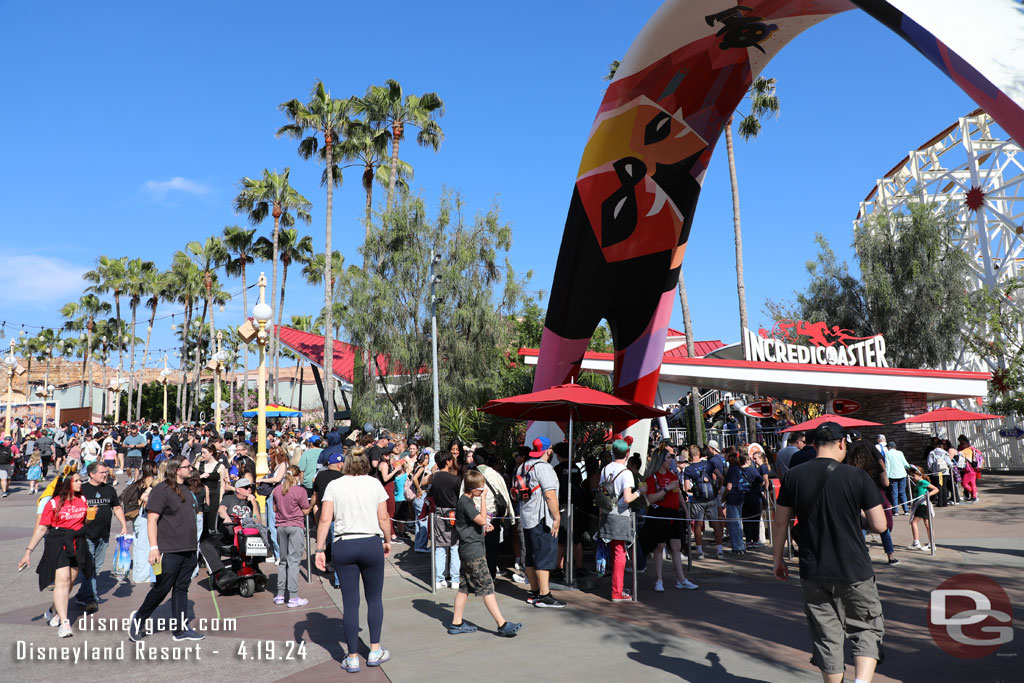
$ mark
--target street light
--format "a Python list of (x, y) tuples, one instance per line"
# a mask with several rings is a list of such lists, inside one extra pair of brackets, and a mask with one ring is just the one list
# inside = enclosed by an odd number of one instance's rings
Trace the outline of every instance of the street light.
[(169, 378), (172, 372), (167, 365), (168, 356), (165, 354), (163, 359), (164, 363), (164, 367), (160, 374), (161, 380), (163, 387), (163, 423), (167, 424), (167, 385), (169, 381)]
[(4, 433), (9, 436), (11, 433), (11, 426), (13, 395), (13, 377), (18, 364), (17, 358), (14, 355), (15, 341), (13, 338), (10, 342), (10, 351), (8, 356), (3, 361), (8, 373), (8, 378), (5, 419), (5, 428)]
[(431, 334), (432, 354), (433, 415), (433, 446), (435, 451), (440, 450), (439, 400), (437, 349), (437, 328), (436, 305), (438, 299), (435, 295), (435, 284), (441, 280), (441, 276), (435, 273), (435, 266), (440, 263), (441, 256), (432, 250), (429, 271), (430, 278), (431, 312), (431, 320), (432, 330)]
[(229, 359), (229, 354), (222, 347), (222, 332), (218, 331), (216, 335), (216, 342), (217, 350), (213, 358), (214, 363), (215, 381), (214, 399), (215, 405), (215, 425), (218, 436), (221, 435), (222, 423), (222, 412), (221, 403), (222, 399), (221, 376), (223, 363)]
[(252, 313), (258, 327), (256, 341), (259, 351), (258, 380), (258, 438), (256, 464), (256, 476), (265, 476), (269, 471), (267, 456), (266, 399), (266, 349), (268, 341), (267, 327), (273, 316), (273, 310), (265, 301), (266, 278), (262, 272), (257, 283), (260, 291), (258, 303), (254, 307)]

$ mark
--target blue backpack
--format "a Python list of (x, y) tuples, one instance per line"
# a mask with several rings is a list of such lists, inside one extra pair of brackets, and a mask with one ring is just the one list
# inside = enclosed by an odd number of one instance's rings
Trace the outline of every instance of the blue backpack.
[(158, 453), (162, 451), (162, 443), (159, 435), (153, 435), (151, 443), (151, 447), (154, 452)]

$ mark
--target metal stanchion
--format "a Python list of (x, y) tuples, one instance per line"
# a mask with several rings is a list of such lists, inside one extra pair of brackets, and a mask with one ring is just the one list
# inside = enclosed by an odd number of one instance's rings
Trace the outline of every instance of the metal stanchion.
[(769, 546), (773, 546), (773, 517), (772, 513), (773, 501), (771, 495), (769, 495), (767, 500), (766, 511), (768, 520), (766, 528), (766, 534)]
[(637, 518), (635, 513), (630, 513), (631, 520), (633, 544), (632, 553), (632, 602), (638, 601), (637, 590), (637, 577), (638, 573), (637, 564), (637, 556), (639, 549), (637, 534)]
[(793, 557), (793, 549), (792, 528), (792, 524), (787, 526), (787, 559), (792, 561)]
[(931, 497), (926, 495), (925, 499), (927, 506), (927, 510), (929, 521), (928, 528), (930, 555), (934, 556), (936, 553), (934, 533), (934, 528), (935, 520), (934, 509), (932, 504)]
[[(690, 538), (692, 521), (686, 521), (684, 524), (684, 537), (683, 541), (687, 560), (687, 572), (692, 571), (692, 556), (690, 544)], [(684, 500), (683, 508), (685, 517), (689, 520), (691, 517), (688, 505)]]
[(430, 538), (431, 574), (429, 582), (432, 595), (437, 593), (436, 568), (435, 537), (434, 533), (436, 521), (436, 508), (430, 511), (428, 526), (428, 531)]
[(303, 515), (305, 538), (306, 563), (307, 565), (307, 583), (311, 582), (312, 575), (311, 566), (311, 555), (309, 549), (310, 534), (309, 521), (309, 517), (308, 513)]

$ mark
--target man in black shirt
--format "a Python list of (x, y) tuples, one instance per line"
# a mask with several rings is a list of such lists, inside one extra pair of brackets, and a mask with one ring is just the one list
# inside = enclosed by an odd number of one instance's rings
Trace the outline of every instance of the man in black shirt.
[(436, 510), (434, 519), (435, 553), (435, 584), (437, 588), (447, 587), (444, 580), (446, 565), (450, 563), (451, 588), (459, 589), (459, 579), (460, 561), (458, 549), (459, 540), (454, 525), (454, 513), (460, 495), (461, 481), (457, 474), (458, 464), (454, 456), (449, 452), (438, 452), (434, 458), (438, 469), (431, 475), (429, 494), (434, 502)]
[(811, 460), (817, 457), (817, 451), (813, 442), (815, 431), (808, 431), (806, 434), (806, 442), (801, 449), (792, 455), (789, 462), (789, 469), (794, 468)]
[[(311, 501), (313, 516), (312, 523), (314, 529), (318, 523), (320, 511), (320, 503), (324, 497), (326, 489), (331, 482), (343, 476), (343, 469), (345, 456), (340, 449), (340, 443), (337, 450), (330, 454), (326, 461), (327, 465), (316, 474), (313, 483), (314, 492)], [(332, 549), (333, 543), (326, 544), (325, 561), (332, 562)], [(337, 586), (337, 578), (333, 571), (330, 573), (332, 584)], [(327, 538), (334, 539), (332, 520)], [(341, 437), (335, 432), (329, 432), (328, 437), (335, 435), (337, 441)]]
[(111, 516), (116, 516), (121, 526), (121, 535), (127, 535), (127, 523), (116, 490), (107, 483), (109, 468), (100, 461), (93, 461), (87, 468), (89, 480), (81, 486), (81, 494), (86, 500), (89, 507), (84, 531), (88, 549), (93, 559), (93, 572), (87, 576), (83, 571), (81, 584), (75, 600), (88, 613), (95, 613), (98, 609), (98, 600), (96, 584), (96, 576), (105, 559), (110, 532)]
[(851, 639), (857, 680), (869, 682), (882, 655), (884, 624), (873, 571), (862, 531), (863, 526), (875, 534), (887, 529), (878, 489), (865, 471), (844, 464), (847, 443), (844, 429), (835, 422), (825, 422), (814, 431), (818, 456), (800, 467), (793, 467), (783, 478), (777, 502), (773, 539), (775, 577), (783, 581), (788, 580), (788, 568), (783, 557), (787, 529), (795, 514), (799, 521), (800, 576), (813, 643), (812, 663), (819, 667), (826, 682), (841, 683), (845, 669), (843, 654), (844, 638)]

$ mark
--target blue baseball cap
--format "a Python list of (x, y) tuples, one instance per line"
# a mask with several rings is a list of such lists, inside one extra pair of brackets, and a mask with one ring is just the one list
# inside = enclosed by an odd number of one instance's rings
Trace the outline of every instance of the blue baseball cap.
[(328, 465), (339, 464), (344, 462), (345, 458), (344, 453), (332, 453), (328, 459)]

